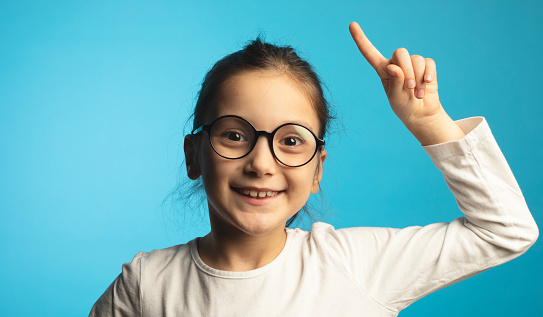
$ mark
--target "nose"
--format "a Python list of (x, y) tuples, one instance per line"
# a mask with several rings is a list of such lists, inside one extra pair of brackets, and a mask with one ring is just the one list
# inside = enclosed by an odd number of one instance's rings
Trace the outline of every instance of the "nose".
[(272, 152), (269, 138), (267, 136), (261, 135), (257, 140), (256, 144), (251, 152), (247, 157), (247, 162), (245, 166), (245, 172), (256, 176), (261, 177), (265, 175), (273, 175), (276, 171), (277, 166), (277, 162)]

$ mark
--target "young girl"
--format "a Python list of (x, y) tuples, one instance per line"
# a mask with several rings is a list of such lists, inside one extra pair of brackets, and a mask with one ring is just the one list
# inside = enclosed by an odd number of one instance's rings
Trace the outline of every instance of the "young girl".
[(279, 47), (256, 40), (241, 50), (225, 57), (214, 65), (204, 79), (194, 113), (194, 130), (185, 139), (186, 168), (190, 179), (203, 182), (207, 198), (211, 228), (210, 234), (184, 244), (165, 249), (138, 253), (92, 308), (90, 316), (395, 316), (411, 303), (432, 292), (514, 258), (525, 252), (537, 239), (538, 229), (528, 210), (520, 190), (484, 119), (480, 117), (454, 122), (445, 112), (438, 99), (436, 67), (432, 59), (411, 55), (404, 49), (397, 49), (388, 60), (373, 46), (356, 23), (351, 23), (350, 31), (360, 51), (380, 77), (391, 107), (408, 129), (420, 142), (444, 177), (465, 216), (449, 222), (402, 229), (380, 228), (350, 228), (337, 230), (325, 223), (314, 223), (311, 232), (286, 227), (303, 207), (310, 195), (318, 192), (327, 155), (324, 140), (330, 116), (319, 79), (309, 64), (301, 59), (290, 47)]

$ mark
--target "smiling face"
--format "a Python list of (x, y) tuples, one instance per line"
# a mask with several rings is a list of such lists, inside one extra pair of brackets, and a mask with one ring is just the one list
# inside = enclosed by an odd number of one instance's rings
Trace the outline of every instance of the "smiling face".
[[(287, 220), (303, 207), (311, 193), (316, 193), (319, 188), (318, 183), (322, 176), (322, 163), (326, 157), (326, 151), (319, 151), (309, 163), (300, 167), (287, 167), (278, 162), (271, 152), (268, 139), (264, 137), (259, 138), (253, 150), (245, 157), (233, 160), (226, 159), (216, 154), (209, 144), (206, 132), (200, 134), (196, 148), (199, 152), (198, 172), (188, 173), (191, 178), (197, 177), (201, 174), (207, 197), (212, 226), (217, 227), (221, 230), (232, 230), (255, 236), (272, 232), (283, 231)], [(311, 101), (306, 93), (285, 75), (270, 72), (254, 71), (232, 76), (221, 85), (214, 105), (206, 115), (205, 124), (225, 115), (236, 115), (244, 118), (250, 122), (259, 130), (272, 131), (283, 123), (299, 123), (309, 128), (318, 136), (320, 124)]]

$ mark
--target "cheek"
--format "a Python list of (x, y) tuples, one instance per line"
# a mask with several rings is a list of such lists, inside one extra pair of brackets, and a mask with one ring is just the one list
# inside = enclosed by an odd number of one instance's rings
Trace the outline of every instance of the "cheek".
[(240, 173), (240, 165), (238, 160), (229, 160), (219, 156), (210, 148), (202, 150), (202, 180), (207, 195), (222, 192), (225, 188), (229, 186), (229, 181), (233, 175), (238, 175)]
[(292, 169), (292, 173), (289, 173), (289, 186), (291, 186), (297, 194), (303, 196), (306, 200), (309, 196), (313, 185), (316, 171), (316, 166), (311, 165), (309, 166), (300, 167), (293, 170)]
[(202, 180), (207, 193), (208, 188), (212, 187), (216, 185), (217, 181), (221, 179), (221, 175), (220, 174), (223, 169), (224, 168), (220, 168), (220, 165), (217, 159), (219, 158), (210, 147), (206, 144), (202, 144), (200, 152), (200, 156)]
[(297, 212), (301, 210), (307, 202), (310, 196), (312, 187), (312, 180), (314, 174), (312, 170), (302, 171), (295, 173), (289, 176), (289, 186), (292, 190), (289, 194), (289, 198), (291, 205), (291, 212)]
[(218, 157), (212, 150), (208, 151), (203, 150), (201, 162), (202, 162), (202, 178), (205, 184), (208, 181), (213, 181), (217, 180), (221, 178), (221, 173), (223, 173), (225, 168), (224, 164), (220, 164)]

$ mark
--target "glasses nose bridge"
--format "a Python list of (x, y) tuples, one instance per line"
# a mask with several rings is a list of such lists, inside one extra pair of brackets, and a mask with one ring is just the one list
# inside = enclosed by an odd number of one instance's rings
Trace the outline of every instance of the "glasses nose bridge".
[(260, 136), (265, 136), (271, 141), (273, 138), (274, 133), (273, 132), (263, 131), (259, 131), (255, 129), (255, 138), (257, 141)]
[(265, 136), (268, 141), (269, 148), (273, 156), (275, 157), (275, 154), (273, 150), (273, 140), (274, 132), (262, 131), (261, 131), (254, 129), (255, 136), (254, 141), (253, 148), (250, 150), (252, 151), (256, 145), (258, 141), (261, 136)]

